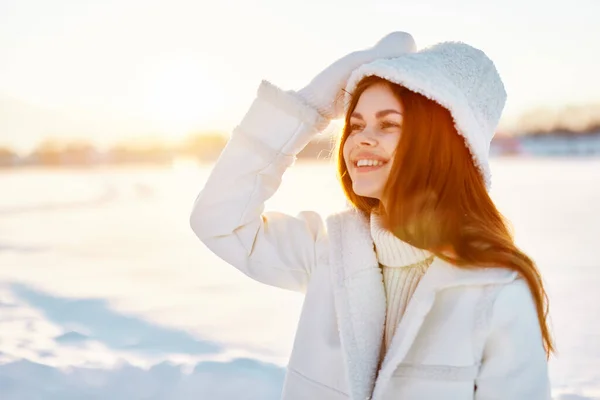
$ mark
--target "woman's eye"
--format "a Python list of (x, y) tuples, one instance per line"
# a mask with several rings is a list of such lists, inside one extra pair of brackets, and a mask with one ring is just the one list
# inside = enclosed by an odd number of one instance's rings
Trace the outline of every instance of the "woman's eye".
[(400, 128), (400, 124), (399, 124), (392, 122), (387, 122), (387, 121), (381, 123), (381, 129), (398, 128)]
[(361, 129), (362, 127), (361, 125), (357, 124), (351, 124), (349, 128), (349, 132), (353, 132)]

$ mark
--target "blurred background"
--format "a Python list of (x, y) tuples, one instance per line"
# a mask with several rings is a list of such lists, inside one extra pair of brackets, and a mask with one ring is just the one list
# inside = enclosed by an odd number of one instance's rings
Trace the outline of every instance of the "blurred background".
[[(501, 211), (513, 222), (517, 243), (536, 260), (546, 280), (558, 353), (550, 363), (554, 399), (600, 399), (600, 253), (600, 78), (600, 2), (594, 0), (546, 1), (344, 1), (231, 0), (209, 1), (103, 0), (0, 0), (0, 398), (5, 399), (278, 399), (303, 297), (256, 283), (217, 259), (194, 236), (187, 222), (191, 206), (233, 128), (244, 115), (262, 78), (286, 89), (298, 89), (331, 62), (349, 52), (370, 46), (390, 31), (403, 30), (414, 35), (419, 49), (441, 41), (463, 41), (482, 49), (494, 60), (506, 86), (509, 101), (492, 147), (493, 197)], [(300, 154), (298, 163), (287, 172), (281, 189), (266, 206), (289, 214), (308, 208), (326, 215), (345, 206), (329, 153), (341, 125), (335, 121)]]

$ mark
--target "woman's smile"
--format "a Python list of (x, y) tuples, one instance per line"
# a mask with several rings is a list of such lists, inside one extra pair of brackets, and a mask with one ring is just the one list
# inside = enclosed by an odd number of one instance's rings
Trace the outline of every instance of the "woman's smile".
[(374, 160), (360, 160), (354, 164), (354, 168), (356, 172), (360, 174), (367, 173), (379, 170), (383, 168), (387, 163), (382, 161)]

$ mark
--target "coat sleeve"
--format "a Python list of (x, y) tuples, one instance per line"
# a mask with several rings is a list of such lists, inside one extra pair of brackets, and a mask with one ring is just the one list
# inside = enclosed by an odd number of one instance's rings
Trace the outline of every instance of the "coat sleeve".
[(264, 80), (259, 87), (256, 98), (240, 123), (234, 130), (194, 204), (190, 219), (191, 228), (197, 236), (212, 252), (250, 277), (265, 284), (301, 292), (305, 290), (309, 276), (317, 261), (320, 245), (325, 242), (323, 221), (315, 212), (303, 212), (295, 217), (275, 212), (264, 212), (264, 204), (279, 188), (284, 172), (295, 161), (297, 153), (304, 148), (314, 135), (326, 127), (329, 122), (293, 92), (285, 92)]
[(528, 286), (524, 280), (518, 279), (500, 290), (494, 304), (489, 334), (485, 344), (482, 365), (475, 383), (477, 388), (475, 395), (475, 400), (503, 400), (507, 399), (516, 400), (551, 400), (546, 354), (544, 348), (535, 305)]

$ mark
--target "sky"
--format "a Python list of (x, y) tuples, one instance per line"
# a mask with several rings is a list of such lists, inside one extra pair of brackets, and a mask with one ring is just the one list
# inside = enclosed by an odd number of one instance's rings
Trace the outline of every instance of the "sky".
[(551, 1), (531, 0), (482, 1), (464, 0), (393, 1), (319, 0), (290, 1), (280, 0), (159, 1), (153, 0), (0, 0), (0, 143), (26, 149), (47, 136), (81, 137), (101, 143), (150, 134), (176, 140), (193, 131), (204, 130), (229, 131), (238, 123), (253, 99), (260, 81), (266, 79), (285, 89), (298, 89), (330, 63), (348, 52), (370, 46), (389, 32), (399, 30), (411, 32), (420, 48), (448, 40), (462, 41), (484, 50), (494, 61), (505, 83), (508, 99), (502, 122), (507, 127), (523, 113), (537, 108), (558, 108), (575, 104), (600, 103), (600, 22), (600, 0)]

